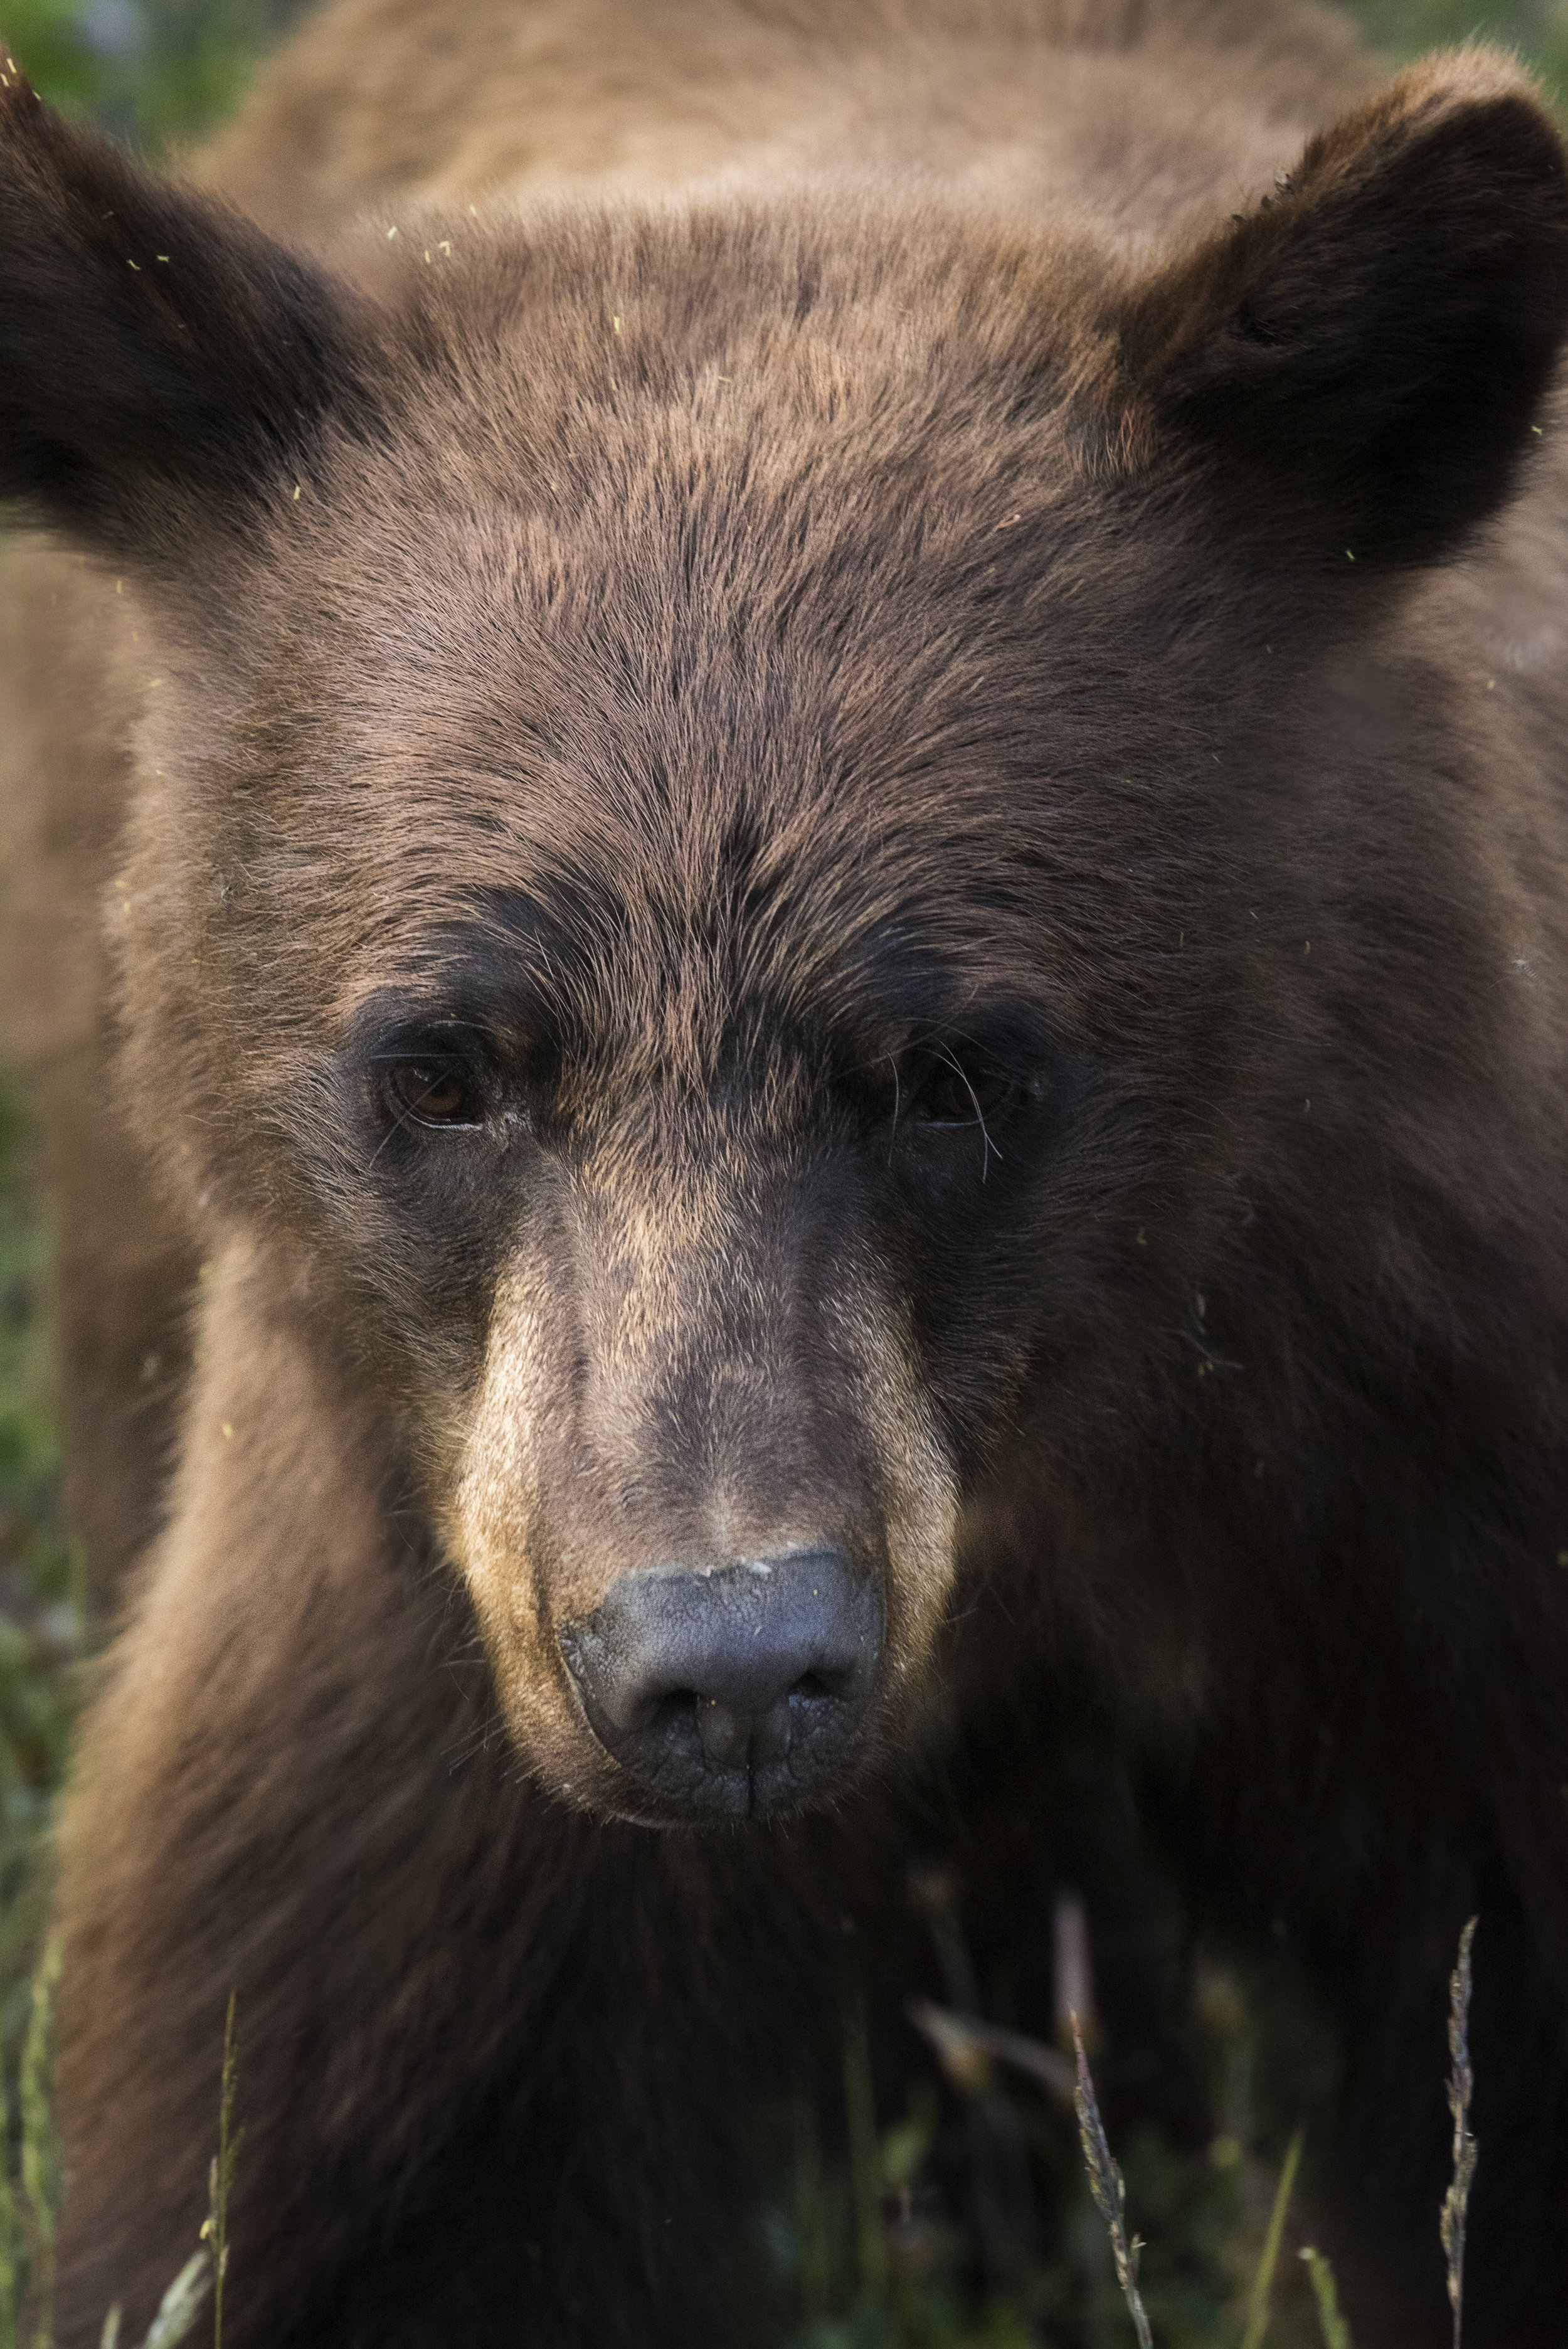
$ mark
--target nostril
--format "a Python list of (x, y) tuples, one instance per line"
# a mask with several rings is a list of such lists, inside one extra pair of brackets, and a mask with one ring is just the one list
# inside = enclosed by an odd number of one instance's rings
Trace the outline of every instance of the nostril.
[(655, 1693), (645, 1699), (638, 1710), (640, 1719), (650, 1724), (673, 1720), (696, 1709), (702, 1702), (694, 1689), (676, 1689), (666, 1692)]
[(807, 1785), (831, 1775), (850, 1753), (874, 1685), (882, 1640), (881, 1585), (856, 1572), (840, 1553), (803, 1553), (717, 1569), (645, 1568), (623, 1574), (590, 1619), (561, 1627), (560, 1648), (593, 1733), (622, 1766), (686, 1805), (734, 1812), (798, 1798)]

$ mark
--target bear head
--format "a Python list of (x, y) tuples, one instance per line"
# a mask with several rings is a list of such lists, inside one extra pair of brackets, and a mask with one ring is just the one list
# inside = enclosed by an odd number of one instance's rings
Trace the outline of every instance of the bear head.
[(130, 1102), (192, 1212), (304, 1261), (400, 1419), (427, 1516), (470, 1593), (519, 1749), (570, 1800), (645, 1821), (724, 1820), (828, 1799), (913, 1734), (955, 1601), (966, 1514), (998, 1476), (1092, 1499), (1171, 1429), (1176, 1383), (1211, 1347), (1201, 1289), (1250, 1162), (1311, 1094), (1313, 1035), (1248, 963), (1259, 906), (1298, 954), (1311, 909), (1282, 845), (1306, 787), (1292, 741), (1340, 656), (1505, 502), (1526, 455), (1568, 317), (1568, 190), (1557, 136), (1513, 69), (1480, 51), (1425, 66), (1311, 145), (1274, 201), (1161, 257), (920, 200), (830, 188), (763, 202), (420, 216), (365, 233), (329, 274), (198, 194), (154, 182), (41, 106), (13, 65), (0, 92), (0, 492), (129, 585), (152, 629), (129, 840), (107, 913), (120, 957)]

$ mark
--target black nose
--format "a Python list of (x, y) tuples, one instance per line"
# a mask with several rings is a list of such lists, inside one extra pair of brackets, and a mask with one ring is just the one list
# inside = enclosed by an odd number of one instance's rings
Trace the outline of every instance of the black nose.
[(635, 1569), (621, 1576), (591, 1618), (561, 1630), (560, 1644), (594, 1733), (622, 1767), (684, 1809), (738, 1816), (789, 1806), (840, 1773), (848, 1760), (875, 1682), (883, 1630), (881, 1588), (836, 1551), (799, 1553), (706, 1570), (675, 1567)]

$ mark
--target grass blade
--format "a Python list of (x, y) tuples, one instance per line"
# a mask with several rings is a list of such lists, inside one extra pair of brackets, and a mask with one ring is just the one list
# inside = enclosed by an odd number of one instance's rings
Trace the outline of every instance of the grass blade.
[(1136, 2237), (1129, 2237), (1126, 2225), (1124, 2179), (1109, 2148), (1076, 2014), (1071, 2020), (1077, 2070), (1075, 2099), (1083, 2158), (1092, 2195), (1109, 2234), (1118, 2279), (1130, 2313), (1140, 2349), (1152, 2349), (1150, 2330), (1137, 2283), (1139, 2254), (1142, 2247)]
[(21, 2283), (15, 2202), (10, 2173), (9, 2111), (3, 2076), (0, 2073), (0, 2349), (17, 2349), (20, 2333), (20, 2297)]
[(1463, 2274), (1468, 2205), (1480, 2152), (1468, 2123), (1473, 2084), (1468, 2042), (1468, 2023), (1472, 1984), (1471, 1955), (1477, 1919), (1472, 1916), (1460, 1935), (1457, 1965), (1450, 1978), (1449, 2042), (1451, 2066), (1447, 2095), (1453, 2122), (1452, 2180), (1442, 2204), (1439, 2236), (1447, 2261), (1447, 2286), (1452, 2315), (1452, 2349), (1460, 2349), (1462, 2327)]
[(211, 2263), (208, 2251), (203, 2248), (191, 2255), (164, 2294), (143, 2344), (143, 2349), (172, 2349), (188, 2335), (194, 2324), (211, 2285)]
[(51, 2349), (56, 2250), (55, 2150), (49, 2088), (52, 2056), (52, 2002), (61, 1963), (58, 1936), (49, 1940), (33, 1979), (29, 2023), (23, 2052), (19, 2088), (22, 2125), (21, 2167), (23, 2186), (29, 2209), (36, 2256), (32, 2297), (36, 2316), (33, 2349)]
[(884, 2298), (887, 2282), (887, 2247), (882, 2212), (880, 2151), (878, 2143), (863, 1995), (857, 1990), (845, 2004), (844, 2086), (851, 2184), (861, 2290), (870, 2302), (880, 2307)]
[(909, 2019), (932, 2046), (948, 2079), (970, 2095), (985, 2085), (992, 2058), (1024, 2072), (1060, 2102), (1072, 2103), (1077, 2090), (1074, 2068), (1059, 2052), (1026, 2034), (957, 2013), (923, 1998), (912, 1998), (905, 2006)]
[(1285, 2221), (1303, 2146), (1303, 2132), (1298, 2129), (1290, 2141), (1274, 2198), (1264, 2245), (1251, 2291), (1242, 2349), (1259, 2349), (1268, 2329), (1272, 2289)]
[(1332, 2267), (1327, 2258), (1312, 2246), (1302, 2250), (1299, 2256), (1305, 2264), (1316, 2302), (1321, 2333), (1326, 2349), (1354, 2349), (1348, 2326), (1338, 2308), (1336, 2282)]
[(236, 1994), (232, 1992), (227, 2012), (221, 2080), (219, 2149), (210, 2167), (210, 2209), (201, 2233), (210, 2246), (212, 2281), (214, 2349), (222, 2349), (222, 2303), (229, 2253), (228, 2213), (242, 2131), (235, 2133), (232, 2124), (238, 2081), (239, 2053), (236, 2028)]
[(799, 2277), (801, 2317), (809, 2328), (827, 2323), (830, 2309), (832, 2268), (829, 2237), (829, 2215), (817, 2116), (810, 2098), (802, 2092), (795, 2102), (795, 2231), (799, 2251)]

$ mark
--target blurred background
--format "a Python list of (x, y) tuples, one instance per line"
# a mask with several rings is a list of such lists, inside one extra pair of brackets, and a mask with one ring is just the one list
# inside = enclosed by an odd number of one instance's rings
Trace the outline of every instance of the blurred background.
[[(165, 155), (194, 138), (235, 102), (254, 63), (315, 0), (0, 0), (0, 26), (38, 87), (51, 98), (89, 113), (116, 136), (149, 153)], [(1479, 34), (1515, 45), (1531, 58), (1560, 105), (1568, 108), (1568, 0), (1509, 0), (1509, 5), (1478, 0), (1352, 0), (1349, 9), (1376, 44), (1398, 57)]]
[(38, 88), (55, 102), (90, 114), (117, 137), (148, 152), (162, 154), (178, 148), (227, 111), (239, 96), (255, 59), (277, 42), (309, 4), (309, 0), (11, 0), (0, 19), (6, 37)]

